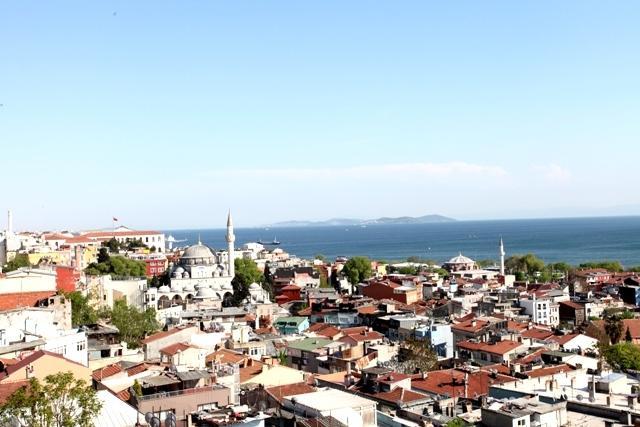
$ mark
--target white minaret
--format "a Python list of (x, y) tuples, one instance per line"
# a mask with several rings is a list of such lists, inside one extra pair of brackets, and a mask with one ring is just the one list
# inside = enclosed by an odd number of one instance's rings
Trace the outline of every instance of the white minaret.
[(505, 252), (502, 238), (500, 238), (499, 252), (500, 254), (500, 273), (503, 277), (505, 274)]
[(227, 224), (227, 233), (226, 238), (228, 245), (228, 261), (229, 265), (228, 269), (229, 273), (229, 276), (234, 277), (235, 275), (235, 265), (234, 267), (235, 251), (234, 247), (235, 237), (233, 227), (233, 223), (231, 213), (229, 209)]
[(12, 214), (11, 210), (8, 210), (7, 213), (7, 234), (10, 235), (12, 234), (13, 230), (12, 218)]

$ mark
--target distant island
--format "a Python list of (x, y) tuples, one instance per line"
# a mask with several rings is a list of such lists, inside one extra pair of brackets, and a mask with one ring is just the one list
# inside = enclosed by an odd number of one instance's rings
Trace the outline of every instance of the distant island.
[(310, 227), (333, 226), (351, 226), (374, 225), (392, 225), (415, 224), (423, 224), (453, 222), (457, 220), (440, 215), (433, 214), (417, 217), (411, 217), (407, 216), (397, 217), (383, 217), (375, 219), (366, 219), (368, 220), (349, 218), (334, 218), (322, 221), (302, 221), (296, 220), (273, 223), (268, 226), (273, 227)]

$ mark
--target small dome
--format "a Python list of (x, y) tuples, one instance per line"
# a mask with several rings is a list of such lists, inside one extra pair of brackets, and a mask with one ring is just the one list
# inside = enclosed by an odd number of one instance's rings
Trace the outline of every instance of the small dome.
[(185, 271), (183, 267), (179, 266), (174, 270), (174, 273), (179, 273), (181, 274)]
[(205, 287), (198, 289), (196, 296), (198, 298), (212, 298), (216, 297), (216, 296), (215, 292), (210, 288)]
[(183, 291), (188, 292), (194, 292), (195, 290), (194, 286), (190, 284), (188, 284), (183, 287)]
[(465, 256), (464, 256), (460, 253), (459, 255), (450, 259), (447, 263), (450, 264), (473, 264), (474, 262), (473, 260)]
[(251, 284), (250, 283), (249, 289), (252, 290), (260, 290), (261, 288), (261, 286), (255, 282)]
[(233, 286), (229, 283), (226, 283), (221, 286), (222, 291), (223, 290), (233, 290)]
[(161, 293), (167, 293), (171, 291), (170, 287), (166, 285), (165, 285), (158, 287), (158, 291)]

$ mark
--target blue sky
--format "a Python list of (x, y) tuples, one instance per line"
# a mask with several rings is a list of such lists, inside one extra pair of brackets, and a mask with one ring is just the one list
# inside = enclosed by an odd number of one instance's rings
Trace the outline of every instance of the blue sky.
[(108, 226), (113, 214), (132, 227), (181, 228), (224, 226), (225, 211), (231, 207), (239, 227), (283, 220), (439, 213), (463, 219), (639, 214), (637, 163), (640, 153), (640, 35), (638, 2), (553, 1), (519, 2), (381, 2), (361, 1), (283, 2), (144, 1), (64, 2), (3, 1), (0, 5), (0, 174), (3, 182), (0, 209), (13, 208), (16, 228), (75, 228)]

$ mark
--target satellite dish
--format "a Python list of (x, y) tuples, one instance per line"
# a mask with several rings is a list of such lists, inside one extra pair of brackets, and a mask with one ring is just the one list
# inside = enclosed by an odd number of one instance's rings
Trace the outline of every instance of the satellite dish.
[(169, 412), (166, 417), (167, 421), (168, 420), (176, 421), (176, 417), (174, 413), (173, 412)]
[(145, 415), (145, 421), (148, 423), (150, 423), (152, 418), (155, 416), (150, 412), (147, 412)]
[(165, 420), (165, 427), (176, 427), (176, 421), (167, 417)]
[(161, 420), (157, 417), (153, 416), (149, 423), (149, 425), (152, 427), (161, 427)]
[(583, 395), (579, 394), (580, 395), (576, 395), (578, 396), (576, 397), (578, 401), (582, 401), (584, 399)]

